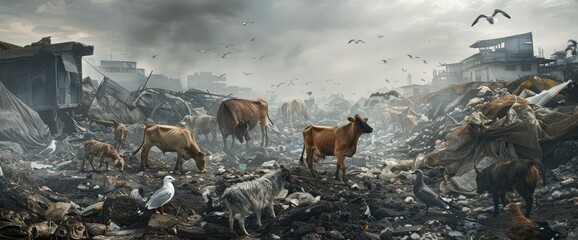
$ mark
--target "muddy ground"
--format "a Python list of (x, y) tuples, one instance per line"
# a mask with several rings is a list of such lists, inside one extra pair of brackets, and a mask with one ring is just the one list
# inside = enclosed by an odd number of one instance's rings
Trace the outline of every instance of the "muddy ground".
[[(379, 131), (361, 136), (357, 154), (352, 158), (346, 159), (349, 182), (345, 183), (333, 179), (336, 159), (330, 156), (320, 164), (314, 165), (320, 177), (314, 180), (305, 166), (299, 164), (302, 143), (300, 131), (280, 126), (278, 133), (272, 132), (269, 147), (263, 149), (259, 148), (261, 138), (257, 130), (252, 132), (251, 151), (237, 142), (235, 149), (226, 153), (221, 151), (222, 139), (219, 135), (215, 143), (202, 136), (197, 140), (203, 151), (211, 153), (207, 173), (200, 174), (191, 160), (186, 163), (188, 171), (185, 175), (172, 171), (177, 154), (151, 151), (151, 168), (142, 172), (139, 167), (140, 152), (132, 158), (130, 152), (137, 148), (141, 141), (144, 125), (140, 124), (130, 126), (129, 138), (123, 150), (127, 164), (124, 173), (112, 168), (108, 171), (79, 171), (82, 157), (82, 139), (93, 138), (112, 143), (112, 128), (94, 125), (87, 126), (90, 132), (71, 136), (60, 142), (54, 156), (44, 158), (34, 154), (13, 157), (24, 161), (48, 164), (53, 167), (33, 170), (32, 174), (39, 187), (46, 186), (52, 190), (43, 193), (61, 196), (79, 205), (82, 209), (100, 201), (105, 201), (105, 209), (99, 215), (82, 218), (83, 222), (105, 222), (110, 219), (122, 228), (145, 228), (144, 235), (139, 239), (250, 239), (491, 239), (504, 239), (506, 229), (511, 219), (510, 215), (502, 210), (499, 216), (493, 217), (491, 213), (491, 197), (486, 195), (472, 196), (450, 193), (444, 197), (463, 210), (450, 211), (431, 208), (428, 217), (424, 213), (425, 206), (416, 200), (412, 192), (413, 176), (410, 172), (415, 154), (398, 134)], [(228, 231), (228, 215), (217, 199), (208, 204), (202, 195), (207, 186), (216, 186), (215, 196), (219, 196), (226, 187), (240, 181), (253, 179), (272, 169), (276, 169), (280, 165), (290, 168), (294, 181), (285, 183), (289, 193), (301, 191), (310, 193), (314, 196), (321, 196), (321, 201), (305, 207), (292, 207), (287, 201), (279, 200), (275, 207), (277, 218), (273, 219), (264, 210), (262, 227), (257, 227), (254, 213), (245, 220), (250, 236), (242, 236), (239, 227), (235, 222), (235, 234)], [(578, 221), (575, 185), (561, 186), (559, 181), (549, 179), (548, 185), (537, 188), (535, 195), (538, 203), (532, 214), (533, 218), (547, 221), (564, 236), (576, 236)], [(129, 197), (132, 189), (142, 187), (147, 197), (162, 185), (162, 179), (167, 173), (177, 179), (175, 197), (163, 208), (171, 217), (152, 215), (152, 219), (127, 220), (129, 216), (134, 216), (144, 202), (135, 202)], [(442, 169), (424, 169), (426, 184), (439, 193), (444, 174)], [(395, 177), (386, 179), (380, 178), (381, 170), (399, 159), (399, 163), (391, 169)], [(516, 194), (509, 194), (510, 201), (522, 201)], [(274, 167), (262, 167), (263, 162), (275, 161)], [(98, 237), (102, 239), (126, 239), (126, 237)], [(120, 183), (110, 182), (110, 176), (114, 176)], [(240, 164), (247, 164), (246, 170), (240, 170)]]

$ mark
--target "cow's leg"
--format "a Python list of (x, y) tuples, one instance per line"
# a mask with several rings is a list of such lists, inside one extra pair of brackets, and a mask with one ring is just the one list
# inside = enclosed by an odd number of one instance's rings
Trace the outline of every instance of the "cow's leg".
[(222, 132), (221, 131), (222, 135), (222, 136), (224, 144), (223, 150), (225, 151), (227, 149), (227, 145), (226, 140), (228, 136), (226, 135)]
[(310, 147), (311, 148), (306, 149), (306, 155), (307, 153), (306, 159), (310, 172), (313, 178), (317, 178), (317, 175), (313, 167), (314, 155), (314, 149)]
[(86, 154), (82, 162), (81, 168), (80, 170), (81, 172), (84, 171), (85, 167), (86, 160), (87, 160), (89, 155), (85, 153)]
[(174, 169), (174, 171), (176, 171), (180, 170), (181, 174), (184, 174), (185, 173), (183, 168), (182, 166), (183, 162), (183, 158), (181, 154), (182, 153), (177, 153), (177, 159)]
[(336, 180), (340, 180), (339, 177), (339, 170), (341, 170), (342, 174), (342, 180), (343, 182), (347, 182), (347, 178), (345, 172), (346, 169), (344, 161), (345, 159), (345, 155), (344, 157), (342, 153), (336, 153), (335, 155), (337, 158), (338, 162), (336, 167), (335, 178)]
[(149, 168), (148, 158), (151, 147), (144, 145), (141, 154), (141, 170), (144, 170), (145, 168)]
[(244, 214), (242, 214), (239, 219), (239, 224), (242, 230), (245, 235), (249, 235), (245, 227), (245, 221), (246, 215)]
[(261, 148), (268, 145), (267, 127), (264, 121), (263, 120), (261, 123), (261, 131), (262, 137)]
[(269, 203), (269, 208), (272, 218), (276, 218), (276, 215), (274, 209), (273, 201), (271, 201), (270, 205)]
[(232, 140), (230, 149), (232, 150), (234, 148), (235, 142), (235, 135), (230, 135), (232, 136)]
[(93, 164), (94, 159), (94, 155), (90, 155), (89, 158), (89, 162), (91, 166), (93, 171), (97, 171), (96, 170)]
[(217, 135), (216, 131), (213, 131), (212, 134), (212, 144), (214, 144), (216, 140)]
[(262, 213), (262, 209), (257, 209), (255, 212), (257, 219), (257, 224), (260, 228), (262, 226), (261, 217)]

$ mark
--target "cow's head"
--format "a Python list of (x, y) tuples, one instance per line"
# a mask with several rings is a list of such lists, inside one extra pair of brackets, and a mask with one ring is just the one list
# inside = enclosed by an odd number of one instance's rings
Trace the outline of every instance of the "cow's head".
[(114, 165), (122, 172), (124, 169), (124, 160), (122, 157), (114, 160)]
[(194, 159), (197, 166), (198, 170), (202, 173), (206, 172), (206, 154), (197, 150), (193, 148), (191, 148), (188, 152), (186, 157), (191, 157)]
[(249, 127), (250, 121), (248, 120), (241, 120), (234, 128), (234, 134), (237, 139), (242, 143), (246, 140), (251, 140), (250, 136), (249, 135)]
[(360, 129), (361, 133), (371, 133), (373, 130), (374, 129), (367, 124), (368, 118), (363, 118), (363, 119), (357, 114), (352, 117), (348, 117), (348, 120), (353, 123), (357, 125)]
[(477, 186), (476, 191), (479, 195), (480, 194), (486, 191), (490, 191), (490, 185), (491, 185), (488, 181), (489, 176), (490, 178), (491, 172), (491, 166), (488, 167), (482, 171), (479, 171), (476, 166), (475, 161), (474, 163), (474, 169), (476, 173), (476, 182)]

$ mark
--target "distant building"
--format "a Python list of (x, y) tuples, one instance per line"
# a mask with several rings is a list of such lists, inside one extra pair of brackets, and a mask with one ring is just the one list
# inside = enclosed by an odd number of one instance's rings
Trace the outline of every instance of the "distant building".
[(433, 90), (439, 90), (445, 88), (449, 86), (463, 83), (462, 71), (461, 67), (461, 63), (454, 63), (450, 64), (445, 64), (445, 70), (434, 70), (433, 73), (432, 86)]
[(538, 73), (543, 74), (550, 74), (556, 77), (561, 80), (566, 80), (570, 79), (577, 80), (578, 78), (578, 58), (573, 56), (569, 56), (567, 52), (563, 51), (558, 51), (552, 54), (550, 59), (547, 59), (539, 65)]
[(137, 68), (137, 63), (134, 61), (125, 61), (105, 60), (101, 60), (100, 66), (98, 68), (108, 77), (129, 91), (135, 91), (146, 81), (144, 69), (140, 68)]
[(429, 93), (433, 87), (429, 84), (425, 85), (411, 84), (399, 87), (399, 91), (398, 92), (404, 97), (408, 97), (420, 95)]
[(39, 42), (23, 47), (0, 41), (0, 80), (6, 88), (27, 105), (38, 113), (50, 129), (52, 134), (58, 135), (63, 131), (65, 123), (69, 121), (73, 109), (81, 105), (82, 97), (82, 57), (92, 55), (95, 47), (76, 42), (67, 42), (51, 44), (49, 40)]
[(470, 46), (472, 48), (478, 48), (479, 52), (461, 61), (461, 66), (463, 82), (486, 82), (498, 80), (503, 80), (510, 81), (525, 75), (534, 74), (538, 73), (538, 63), (544, 62), (544, 58), (534, 57), (533, 44), (532, 32), (499, 38), (478, 41)]
[(226, 94), (226, 76), (222, 76), (220, 79), (218, 76), (214, 75), (210, 72), (196, 72), (192, 75), (187, 75), (187, 88), (191, 89), (192, 88), (208, 91), (212, 93)]
[(175, 91), (181, 91), (183, 90), (182, 85), (180, 81), (180, 79), (170, 78), (168, 76), (161, 74), (152, 74), (146, 86), (148, 88), (160, 88)]

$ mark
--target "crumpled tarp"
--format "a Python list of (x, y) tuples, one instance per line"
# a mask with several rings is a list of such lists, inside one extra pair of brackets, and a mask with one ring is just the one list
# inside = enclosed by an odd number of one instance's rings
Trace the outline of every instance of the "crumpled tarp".
[(48, 126), (43, 122), (38, 113), (33, 110), (15, 96), (0, 82), (0, 141), (8, 141), (17, 143), (27, 150), (33, 150), (44, 149), (50, 140), (50, 132)]
[[(456, 128), (446, 136), (446, 142), (427, 155), (424, 164), (429, 167), (442, 166), (452, 175), (460, 176), (472, 171), (474, 162), (486, 157), (493, 157), (499, 161), (521, 159), (542, 160), (542, 151), (540, 143), (574, 137), (578, 136), (578, 107), (571, 107), (555, 109), (546, 108), (531, 104), (524, 99), (512, 94), (509, 94), (490, 102), (475, 112), (460, 126)], [(451, 189), (456, 190), (468, 191), (474, 190), (463, 186), (447, 186)]]

